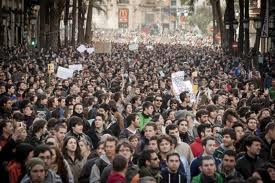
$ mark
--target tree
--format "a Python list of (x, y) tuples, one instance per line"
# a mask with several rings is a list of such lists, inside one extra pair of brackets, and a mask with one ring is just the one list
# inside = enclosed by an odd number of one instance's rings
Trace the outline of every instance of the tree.
[(89, 0), (88, 12), (87, 17), (86, 26), (85, 41), (86, 43), (90, 43), (92, 39), (92, 23), (93, 13), (93, 9), (95, 9), (100, 12), (104, 12), (106, 15), (106, 11), (105, 8), (102, 3), (103, 3), (103, 0)]
[(84, 41), (84, 22), (85, 18), (86, 8), (84, 5), (84, 4), (83, 0), (78, 0), (78, 43), (83, 43)]
[(244, 29), (243, 25), (244, 21), (243, 22), (244, 18), (244, 0), (239, 0), (240, 16), (239, 31), (238, 46), (238, 50), (240, 55), (243, 55), (243, 51), (244, 37)]
[(73, 48), (75, 46), (75, 42), (76, 36), (75, 38), (76, 26), (76, 16), (77, 2), (76, 0), (73, 0), (73, 4), (72, 17), (72, 41), (71, 39)]
[(65, 32), (65, 39), (64, 37), (65, 46), (69, 45), (68, 44), (68, 27), (69, 13), (70, 0), (64, 0), (66, 1), (65, 4), (64, 20)]

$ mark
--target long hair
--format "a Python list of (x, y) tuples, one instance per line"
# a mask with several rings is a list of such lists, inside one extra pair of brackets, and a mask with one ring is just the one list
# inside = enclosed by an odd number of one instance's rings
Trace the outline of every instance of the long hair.
[(64, 158), (60, 151), (57, 147), (54, 146), (50, 148), (56, 152), (56, 158), (55, 162), (52, 162), (56, 164), (57, 164), (58, 168), (57, 167), (57, 171), (56, 173), (61, 176), (62, 182), (69, 182), (68, 172), (66, 167)]
[(68, 155), (68, 151), (66, 146), (67, 146), (69, 140), (71, 139), (75, 139), (76, 141), (77, 147), (75, 153), (74, 151), (75, 155), (75, 158), (80, 161), (82, 160), (81, 152), (80, 149), (77, 138), (73, 136), (69, 136), (65, 138), (64, 141), (62, 149), (62, 153), (63, 153), (65, 159), (70, 159), (72, 158)]

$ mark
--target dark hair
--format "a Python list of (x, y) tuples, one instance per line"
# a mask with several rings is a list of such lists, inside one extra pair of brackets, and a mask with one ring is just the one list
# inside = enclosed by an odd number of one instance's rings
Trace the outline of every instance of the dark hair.
[(226, 150), (223, 154), (223, 158), (225, 155), (232, 157), (234, 157), (236, 159), (237, 154), (234, 150), (228, 149), (230, 150)]
[(275, 122), (271, 122), (267, 124), (265, 128), (265, 133), (268, 133), (269, 130), (271, 130), (275, 129)]
[(206, 106), (206, 110), (208, 111), (208, 114), (210, 114), (210, 112), (216, 111), (218, 109), (217, 106), (213, 104), (210, 104)]
[(34, 154), (33, 152), (34, 157), (38, 157), (40, 153), (46, 153), (44, 152), (49, 151), (52, 157), (52, 153), (49, 146), (47, 145), (41, 144), (43, 145), (39, 145), (34, 148)]
[(72, 127), (74, 127), (78, 124), (79, 125), (83, 125), (83, 120), (79, 117), (77, 116), (73, 116), (69, 118), (68, 121), (68, 131), (71, 131), (72, 129)]
[(215, 161), (213, 157), (211, 156), (202, 156), (201, 165), (203, 165), (203, 161), (212, 160), (214, 163), (215, 165)]
[(236, 130), (234, 129), (237, 127), (242, 127), (244, 130), (244, 127), (242, 123), (238, 122), (234, 123), (234, 125), (232, 127), (232, 129)]
[(235, 131), (231, 128), (225, 128), (222, 132), (222, 136), (227, 135), (229, 135), (231, 139), (237, 140), (236, 139), (236, 135)]
[(35, 121), (32, 126), (32, 134), (34, 134), (38, 132), (40, 130), (44, 128), (47, 123), (47, 121), (43, 119), (38, 119), (40, 120)]
[(128, 163), (127, 159), (123, 156), (119, 154), (115, 155), (115, 156), (112, 162), (112, 166), (114, 171), (119, 172), (120, 172), (126, 169)]
[(137, 116), (137, 114), (135, 113), (131, 113), (133, 114), (129, 114), (126, 118), (125, 120), (126, 122), (128, 127), (132, 124), (133, 120), (134, 122)]
[(60, 129), (61, 128), (67, 129), (66, 128), (66, 126), (62, 125), (64, 124), (59, 123), (55, 125), (54, 129), (57, 133)]
[(103, 103), (105, 104), (100, 104), (98, 108), (99, 109), (100, 108), (105, 109), (103, 110), (107, 112), (111, 110), (110, 105)]
[(154, 150), (150, 149), (142, 151), (141, 155), (139, 157), (138, 161), (138, 165), (141, 169), (141, 167), (146, 167), (146, 161), (150, 161), (151, 159), (151, 154), (156, 153)]
[(235, 110), (231, 109), (227, 109), (224, 113), (224, 114), (222, 118), (222, 124), (225, 125), (227, 120), (229, 116), (232, 116), (238, 119), (239, 122), (239, 116)]
[[(248, 136), (245, 140), (245, 145), (244, 143), (245, 147), (247, 146), (250, 147), (253, 143), (254, 142), (260, 142), (262, 145), (262, 141), (259, 137), (252, 135), (254, 136)], [(246, 150), (247, 152), (247, 147)]]
[(143, 111), (151, 106), (153, 106), (153, 103), (149, 101), (147, 101), (143, 103), (142, 107)]
[(201, 109), (197, 111), (196, 116), (197, 121), (198, 119), (199, 118), (204, 115), (208, 115), (208, 111), (205, 109)]
[(201, 133), (203, 132), (204, 133), (206, 129), (211, 128), (212, 129), (211, 125), (209, 124), (200, 124), (197, 128), (197, 132), (200, 139), (201, 137)]
[(73, 136), (68, 136), (66, 137), (65, 137), (62, 149), (62, 153), (63, 153), (65, 159), (69, 159), (70, 158), (68, 154), (67, 147), (66, 147), (68, 143), (69, 140), (71, 139), (75, 139), (76, 141), (77, 147), (75, 153), (75, 158), (79, 160), (82, 160), (81, 152), (80, 149), (77, 138)]
[(169, 131), (171, 130), (178, 129), (178, 126), (175, 124), (171, 124), (167, 126), (165, 130), (166, 134), (169, 135)]
[(115, 142), (115, 145), (119, 144), (118, 143), (118, 139), (116, 137), (112, 136), (108, 136), (105, 141), (104, 146), (106, 146), (106, 142)]
[(122, 146), (126, 147), (130, 149), (130, 150), (132, 154), (134, 150), (132, 145), (131, 144), (128, 140), (122, 140), (121, 143), (120, 141), (116, 147), (116, 153), (119, 153), (119, 151)]
[(210, 136), (207, 137), (202, 140), (202, 146), (206, 146), (208, 141), (212, 140), (215, 141), (215, 138)]
[(56, 172), (59, 176), (60, 174), (60, 176), (62, 180), (62, 182), (67, 182), (69, 181), (68, 172), (66, 168), (65, 161), (64, 163), (64, 158), (58, 147), (53, 146), (49, 148), (55, 150), (56, 154), (56, 160), (57, 161), (53, 162), (57, 164), (57, 172)]
[(172, 138), (170, 136), (166, 135), (160, 135), (157, 141), (158, 147), (159, 147), (161, 142), (164, 140), (168, 141), (172, 146)]
[(139, 136), (135, 135), (137, 134), (133, 134), (129, 136), (128, 139), (130, 141), (131, 141), (136, 138), (139, 139)]
[(172, 156), (177, 156), (179, 159), (180, 161), (180, 155), (176, 152), (171, 152), (167, 154), (166, 159), (168, 163), (169, 158)]
[(4, 129), (7, 125), (7, 123), (11, 123), (12, 125), (12, 121), (10, 120), (0, 120), (0, 135), (2, 135), (3, 131), (3, 127)]
[(188, 93), (190, 92), (185, 91), (181, 93), (180, 94), (179, 96), (181, 101), (184, 102), (185, 98), (188, 97)]

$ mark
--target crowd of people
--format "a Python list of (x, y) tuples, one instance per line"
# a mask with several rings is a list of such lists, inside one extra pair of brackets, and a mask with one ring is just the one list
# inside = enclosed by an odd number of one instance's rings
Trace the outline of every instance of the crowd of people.
[[(63, 48), (56, 51), (50, 49), (32, 50), (22, 47), (2, 49), (0, 55), (0, 178), (1, 182), (20, 183), (171, 183), (275, 183), (275, 114), (274, 104), (275, 98), (274, 62), (268, 57), (264, 57), (262, 62), (251, 67), (249, 60), (225, 54), (218, 46), (211, 45), (210, 40), (190, 34), (183, 36), (168, 37), (164, 40), (174, 40), (173, 44), (162, 42), (163, 38), (151, 37), (149, 42), (139, 41), (138, 50), (130, 51), (127, 42), (113, 41), (111, 54), (80, 53), (71, 47)], [(171, 74), (180, 71), (185, 71), (185, 80), (192, 82), (193, 92), (183, 91), (178, 95), (175, 94)], [(76, 71), (72, 78), (64, 79), (57, 77), (56, 73), (58, 66), (67, 67), (73, 64), (82, 64), (82, 70)], [(47, 69), (49, 64), (54, 64), (55, 71), (51, 74)], [(142, 40), (148, 40), (143, 35)]]

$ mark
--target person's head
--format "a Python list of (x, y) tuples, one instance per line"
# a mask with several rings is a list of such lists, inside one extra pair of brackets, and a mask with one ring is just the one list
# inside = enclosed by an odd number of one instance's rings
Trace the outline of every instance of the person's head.
[(233, 150), (226, 150), (223, 155), (222, 163), (222, 167), (225, 171), (229, 172), (235, 168), (236, 164), (236, 152)]
[(211, 155), (213, 155), (216, 148), (215, 147), (216, 143), (215, 142), (215, 138), (213, 137), (209, 137), (211, 136), (204, 138), (202, 141), (202, 146), (204, 150), (204, 154)]
[(201, 109), (197, 111), (196, 115), (196, 119), (199, 123), (204, 124), (208, 122), (208, 116), (209, 118), (208, 111), (204, 109)]
[(166, 134), (168, 135), (172, 135), (178, 138), (179, 137), (179, 133), (178, 126), (175, 124), (171, 124), (167, 126), (165, 130), (166, 130)]
[(247, 127), (250, 131), (255, 132), (256, 131), (258, 122), (256, 118), (250, 117), (252, 118), (248, 118), (246, 122), (247, 122)]
[(51, 160), (53, 165), (55, 164), (59, 166), (59, 165), (63, 164), (64, 158), (60, 150), (58, 149), (60, 148), (54, 147), (50, 147), (51, 152), (52, 154), (52, 158)]
[(27, 173), (30, 178), (30, 181), (36, 183), (41, 183), (45, 181), (46, 177), (46, 176), (48, 169), (44, 161), (39, 158), (32, 158), (32, 159), (28, 161), (26, 165), (27, 169)]
[(97, 154), (100, 158), (100, 156), (105, 154), (105, 150), (104, 145), (105, 147), (105, 141), (99, 141), (96, 148), (96, 156)]
[(274, 181), (275, 179), (275, 162), (274, 161), (270, 161), (272, 162), (267, 163), (265, 167), (266, 167), (267, 170), (272, 181)]
[(118, 172), (120, 172), (125, 174), (128, 167), (128, 160), (123, 156), (119, 154), (117, 154), (116, 156), (115, 154), (114, 160), (113, 158), (112, 165), (113, 171)]
[(62, 148), (62, 152), (65, 158), (68, 158), (70, 154), (74, 154), (76, 159), (80, 160), (82, 159), (81, 152), (78, 142), (77, 138), (73, 136), (67, 136), (64, 140), (63, 146)]
[(79, 103), (78, 103), (74, 105), (74, 111), (73, 112), (78, 114), (82, 114), (83, 112), (83, 105)]
[(135, 113), (131, 113), (133, 114), (129, 114), (126, 118), (126, 120), (125, 118), (128, 127), (131, 126), (135, 128), (139, 128), (139, 116)]
[(40, 133), (41, 135), (46, 133), (47, 131), (47, 121), (43, 119), (38, 119), (40, 120), (37, 120), (33, 123), (32, 128), (32, 130), (33, 134)]
[(213, 119), (217, 119), (216, 118), (218, 114), (217, 110), (218, 110), (217, 106), (213, 104), (209, 104), (211, 105), (207, 105), (206, 109), (208, 112), (208, 114), (209, 118)]
[(65, 125), (64, 127), (64, 125), (60, 123), (61, 124), (57, 124), (54, 128), (54, 132), (55, 136), (59, 143), (63, 142), (64, 139), (67, 132), (67, 129)]
[(59, 147), (59, 145), (56, 138), (55, 137), (55, 136), (50, 135), (48, 136), (47, 136), (45, 140), (45, 144), (49, 146), (49, 147), (56, 146), (54, 147)]
[(249, 177), (246, 181), (246, 183), (264, 183), (260, 177), (251, 176), (253, 177)]
[(179, 131), (180, 134), (184, 134), (188, 132), (189, 124), (187, 120), (185, 119), (180, 119), (180, 121), (179, 119), (177, 123)]
[(189, 103), (190, 101), (190, 99), (189, 92), (185, 91), (181, 93), (180, 92), (180, 97), (179, 95), (181, 102), (185, 102)]
[(203, 139), (204, 138), (208, 136), (212, 136), (213, 135), (212, 130), (212, 128), (210, 124), (200, 124), (197, 128), (197, 130), (199, 138)]
[(128, 139), (131, 144), (135, 150), (135, 148), (136, 148), (138, 144), (139, 138), (137, 135), (133, 134), (134, 135), (130, 135)]
[(242, 123), (235, 123), (232, 127), (234, 130), (236, 134), (236, 141), (238, 141), (243, 137), (244, 133), (244, 127)]
[(12, 102), (9, 97), (5, 96), (3, 96), (0, 101), (0, 106), (4, 109), (8, 111), (12, 110)]
[(14, 130), (13, 126), (12, 121), (4, 119), (5, 120), (0, 120), (0, 135), (4, 135), (9, 136), (13, 133), (13, 128)]
[(234, 146), (234, 144), (236, 140), (236, 134), (234, 130), (230, 128), (227, 128), (223, 130), (222, 133), (222, 137), (223, 137), (222, 141), (225, 147), (230, 147)]
[(148, 101), (147, 101), (145, 102), (144, 102), (142, 106), (143, 112), (144, 114), (148, 115), (152, 115), (154, 110), (154, 107), (152, 102)]
[(157, 152), (159, 151), (158, 146), (158, 137), (156, 136), (154, 136), (149, 139), (148, 149), (156, 150), (154, 151)]
[(50, 167), (51, 163), (52, 152), (51, 151), (49, 146), (47, 145), (38, 145), (40, 146), (36, 146), (34, 149), (34, 151), (33, 156), (36, 157), (37, 157), (43, 160), (47, 167)]
[(158, 145), (158, 146), (160, 153), (166, 154), (171, 151), (172, 147), (172, 140), (170, 136), (166, 135), (161, 135), (158, 139), (157, 141)]
[(95, 117), (95, 121), (94, 124), (96, 129), (102, 129), (104, 126), (104, 120), (105, 122), (104, 117), (104, 115), (100, 113), (97, 113)]
[(114, 157), (116, 153), (116, 147), (118, 143), (118, 142), (117, 138), (116, 138), (112, 136), (108, 137), (107, 137), (105, 141), (104, 147), (105, 151), (107, 157), (112, 160)]
[(121, 155), (125, 157), (128, 161), (130, 161), (134, 152), (134, 150), (130, 142), (126, 140), (122, 140), (124, 141), (119, 142), (116, 148), (116, 153)]
[(180, 164), (180, 155), (176, 152), (170, 152), (172, 153), (168, 153), (166, 157), (167, 166), (168, 170), (172, 173), (176, 173), (178, 171)]
[(144, 128), (144, 136), (148, 139), (152, 138), (151, 137), (156, 135), (157, 127), (155, 123), (149, 122), (151, 123), (146, 124)]
[(78, 143), (80, 148), (81, 154), (84, 158), (85, 154), (88, 154), (88, 156), (91, 152), (92, 146), (90, 142), (83, 138), (81, 139), (80, 139)]
[(215, 161), (212, 156), (204, 156), (202, 157), (201, 168), (201, 173), (205, 175), (206, 176), (213, 177), (215, 175), (216, 169)]
[(223, 124), (225, 128), (232, 128), (232, 127), (234, 124), (235, 123), (239, 121), (239, 116), (237, 112), (235, 110), (231, 109), (228, 109), (224, 112), (222, 120), (222, 124)]
[(247, 154), (251, 156), (255, 156), (254, 157), (260, 154), (261, 146), (262, 141), (261, 140), (259, 137), (253, 136), (248, 136), (245, 140), (245, 145)]
[(34, 147), (32, 145), (25, 143), (21, 143), (17, 145), (16, 144), (15, 151), (15, 158), (16, 162), (20, 163), (21, 165), (25, 165), (26, 161), (31, 160), (29, 159), (33, 158), (33, 153)]
[(83, 132), (83, 121), (80, 117), (74, 116), (73, 116), (69, 118), (68, 121), (68, 131), (71, 131), (76, 134), (82, 134)]
[(143, 150), (141, 154), (139, 159), (138, 162), (139, 167), (149, 167), (153, 169), (159, 169), (159, 162), (160, 162), (159, 158), (157, 154), (154, 150)]
[(154, 101), (153, 103), (156, 108), (160, 108), (162, 104), (163, 100), (161, 96), (160, 95), (156, 95), (158, 96), (155, 96)]
[(265, 133), (268, 138), (272, 140), (275, 140), (275, 122), (270, 122), (270, 124), (269, 122), (265, 128)]
[(145, 176), (147, 177), (143, 177), (139, 179), (138, 183), (157, 183), (156, 179), (155, 178), (150, 176)]

